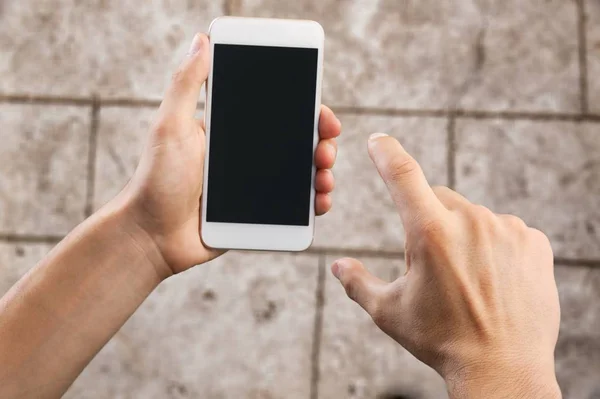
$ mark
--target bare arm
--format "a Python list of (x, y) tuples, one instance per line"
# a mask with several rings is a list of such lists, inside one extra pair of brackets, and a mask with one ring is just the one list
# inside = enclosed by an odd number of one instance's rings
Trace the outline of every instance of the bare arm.
[[(222, 253), (203, 246), (199, 232), (205, 141), (203, 122), (194, 118), (201, 86), (207, 78), (210, 58), (208, 40), (205, 35), (197, 35), (188, 56), (181, 66), (168, 90), (134, 176), (119, 196), (77, 228), (0, 300), (0, 398), (59, 398), (94, 356), (119, 329), (160, 282), (171, 275), (209, 261)], [(331, 110), (322, 106), (319, 127), (320, 141), (316, 149), (315, 210), (318, 215), (326, 213), (331, 207), (330, 193), (335, 183), (330, 170), (335, 160), (336, 138), (340, 133), (341, 125)]]
[(124, 210), (115, 204), (111, 204), (78, 227), (43, 260), (13, 287), (0, 301), (0, 387), (0, 398), (60, 397), (94, 356), (118, 330), (159, 283), (171, 273), (157, 248), (148, 236), (128, 220)]

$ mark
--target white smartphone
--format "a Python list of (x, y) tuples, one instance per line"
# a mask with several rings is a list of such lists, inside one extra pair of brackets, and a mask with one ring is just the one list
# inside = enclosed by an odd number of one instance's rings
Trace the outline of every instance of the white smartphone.
[(206, 138), (207, 144), (204, 171), (201, 236), (204, 243), (211, 248), (260, 250), (301, 251), (306, 249), (312, 244), (314, 229), (315, 173), (314, 154), (318, 141), (318, 125), (320, 110), (324, 36), (323, 28), (315, 21), (223, 17), (212, 21), (209, 33), (212, 56), (212, 65), (208, 79), (205, 112)]

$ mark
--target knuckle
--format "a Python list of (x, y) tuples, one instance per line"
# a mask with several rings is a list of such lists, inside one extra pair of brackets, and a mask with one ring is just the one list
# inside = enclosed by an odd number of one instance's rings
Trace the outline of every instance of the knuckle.
[(497, 217), (491, 210), (486, 207), (482, 205), (472, 205), (467, 208), (465, 214), (470, 226), (478, 230), (487, 230), (493, 226), (498, 226)]
[(153, 129), (155, 136), (159, 138), (168, 137), (169, 135), (170, 130), (171, 130), (169, 121), (165, 119), (162, 119), (155, 123)]
[(445, 204), (446, 201), (453, 198), (453, 197), (456, 193), (448, 187), (444, 186), (434, 186), (433, 185), (432, 190), (437, 198), (443, 203)]
[(179, 67), (172, 75), (171, 79), (173, 88), (177, 91), (178, 90), (185, 90), (189, 87), (199, 83), (203, 83), (203, 75), (198, 69), (193, 67), (188, 64), (183, 64), (185, 65)]
[(420, 166), (418, 164), (413, 158), (401, 156), (395, 156), (390, 159), (386, 168), (387, 174), (386, 178), (391, 181), (396, 182), (404, 180), (408, 176), (412, 176), (420, 170)]
[(536, 244), (545, 246), (551, 250), (552, 250), (551, 242), (547, 235), (540, 230), (535, 228), (528, 228), (528, 231), (531, 237), (535, 242)]
[(175, 87), (176, 86), (180, 86), (181, 84), (185, 84), (187, 80), (187, 76), (184, 72), (184, 69), (180, 68), (172, 74), (172, 76), (171, 80)]
[(467, 225), (474, 235), (482, 239), (486, 238), (493, 240), (503, 231), (501, 222), (497, 215), (488, 208), (482, 205), (471, 205), (466, 212), (466, 219)]
[(482, 205), (474, 205), (471, 209), (471, 216), (477, 219), (487, 220), (491, 218), (495, 217), (495, 214), (488, 208)]
[(541, 231), (537, 229), (533, 228), (528, 228), (528, 234), (529, 248), (532, 248), (533, 253), (537, 254), (536, 263), (542, 265), (553, 266), (554, 252), (550, 239)]
[(422, 224), (418, 230), (420, 238), (420, 242), (423, 246), (428, 247), (436, 247), (440, 246), (445, 245), (449, 239), (449, 235), (448, 228), (442, 220), (435, 219)]
[(181, 119), (178, 115), (169, 113), (162, 113), (154, 123), (152, 127), (153, 137), (160, 139), (166, 139), (172, 137), (177, 134), (178, 131), (184, 131), (186, 127), (185, 121)]
[(526, 229), (527, 227), (526, 223), (520, 218), (516, 216), (512, 215), (501, 215), (500, 218), (502, 221), (513, 229), (522, 230)]
[(446, 186), (438, 185), (434, 185), (436, 186), (432, 186), (432, 188), (433, 192), (437, 195), (442, 195), (450, 192), (452, 190)]

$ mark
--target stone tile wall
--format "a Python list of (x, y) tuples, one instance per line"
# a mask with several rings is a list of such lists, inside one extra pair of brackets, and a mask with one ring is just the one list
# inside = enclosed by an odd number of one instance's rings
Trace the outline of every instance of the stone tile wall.
[(562, 305), (561, 333), (556, 353), (558, 377), (566, 399), (600, 398), (600, 77), (600, 0), (466, 0), (447, 2), (428, 0), (159, 0), (136, 2), (113, 0), (0, 0), (0, 296), (74, 226), (118, 192), (133, 173), (145, 136), (165, 86), (196, 31), (206, 30), (213, 17), (229, 15), (316, 19), (327, 31), (323, 100), (337, 111), (345, 127), (336, 168), (337, 185), (332, 212), (318, 221), (314, 247), (302, 255), (234, 253), (167, 281), (152, 295), (76, 381), (66, 398), (396, 398), (444, 398), (442, 380), (378, 330), (329, 275), (328, 266), (337, 255), (358, 255), (381, 278), (393, 279), (403, 267), (403, 232), (391, 202), (367, 156), (366, 139), (371, 132), (384, 131), (398, 137), (419, 160), (432, 184), (450, 185), (475, 202), (518, 215), (550, 236), (556, 255), (556, 274)]

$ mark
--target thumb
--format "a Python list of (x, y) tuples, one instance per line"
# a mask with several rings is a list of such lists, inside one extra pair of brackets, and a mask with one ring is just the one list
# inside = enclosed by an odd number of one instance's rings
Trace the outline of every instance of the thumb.
[(353, 300), (369, 313), (373, 317), (378, 310), (380, 300), (384, 290), (388, 284), (382, 280), (372, 275), (363, 265), (360, 261), (350, 258), (343, 258), (334, 262), (331, 268), (333, 274), (342, 284), (349, 298)]
[(207, 79), (210, 67), (210, 48), (208, 37), (204, 34), (198, 33), (194, 38), (186, 58), (182, 63), (177, 71), (173, 76), (172, 81), (166, 93), (161, 107), (161, 111), (167, 114), (193, 118), (195, 114), (198, 100), (202, 86)]

